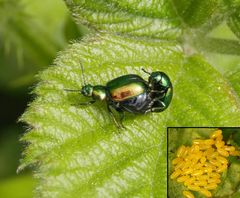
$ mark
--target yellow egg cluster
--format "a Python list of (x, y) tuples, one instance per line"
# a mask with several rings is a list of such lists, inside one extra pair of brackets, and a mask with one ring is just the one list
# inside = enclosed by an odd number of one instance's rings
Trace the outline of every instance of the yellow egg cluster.
[[(210, 139), (203, 140), (199, 139), (193, 140), (191, 148), (183, 145), (178, 148), (177, 153), (177, 158), (171, 161), (174, 167), (174, 171), (169, 178), (175, 179), (179, 182), (184, 184), (189, 190), (196, 191), (207, 197), (212, 197), (210, 190), (216, 189), (218, 184), (221, 183), (221, 173), (228, 168), (228, 161), (226, 157), (230, 155), (235, 156), (240, 156), (240, 151), (236, 151), (235, 146), (227, 146), (223, 140), (222, 131), (218, 130), (211, 134)], [(194, 198), (194, 195), (189, 191), (183, 191), (183, 195), (188, 198)]]

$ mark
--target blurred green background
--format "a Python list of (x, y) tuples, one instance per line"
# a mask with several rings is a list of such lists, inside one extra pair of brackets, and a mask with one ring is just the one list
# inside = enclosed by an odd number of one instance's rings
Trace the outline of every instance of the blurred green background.
[(5, 198), (26, 198), (31, 197), (35, 182), (28, 170), (23, 171), (18, 174), (16, 172), (24, 145), (20, 144), (19, 139), (27, 127), (17, 121), (34, 96), (29, 94), (35, 85), (36, 81), (35, 75), (46, 67), (52, 64), (54, 59), (59, 51), (64, 49), (72, 40), (80, 39), (88, 31), (85, 27), (80, 25), (76, 25), (72, 18), (63, 1), (59, 0), (44, 0), (40, 1), (32, 0), (0, 0), (0, 104), (1, 108), (0, 113), (0, 197)]

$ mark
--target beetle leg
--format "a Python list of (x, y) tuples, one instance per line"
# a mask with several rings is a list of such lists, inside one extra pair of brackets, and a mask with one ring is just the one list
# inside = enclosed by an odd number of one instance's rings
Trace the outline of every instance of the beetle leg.
[(120, 110), (122, 109), (117, 109), (118, 113), (119, 111), (120, 119), (120, 124), (122, 128), (125, 128), (123, 124), (122, 125), (122, 121), (123, 121), (125, 116), (124, 111)]
[(165, 103), (163, 107), (154, 107), (149, 110), (152, 112), (160, 112), (164, 110), (165, 108)]
[(123, 128), (122, 124), (118, 122), (114, 114), (111, 109), (110, 105), (107, 105), (107, 110), (108, 108), (109, 113), (117, 127), (119, 128)]
[(92, 101), (82, 102), (75, 105), (88, 105), (92, 104), (96, 102), (95, 100), (90, 100)]
[(149, 91), (152, 93), (164, 93), (164, 91), (154, 90)]
[(151, 90), (150, 91), (150, 95), (151, 93), (154, 94), (162, 94), (157, 96), (159, 97), (156, 97), (159, 99), (164, 98), (167, 92), (170, 87), (166, 87), (165, 89), (160, 91), (158, 90), (153, 90), (155, 89)]
[(125, 116), (123, 111), (119, 111), (120, 117), (120, 118), (121, 124)]
[[(152, 91), (150, 91), (151, 97), (155, 98), (154, 97), (158, 97), (155, 99), (161, 99), (165, 97), (166, 93), (161, 91), (150, 90)], [(158, 96), (156, 96), (156, 95), (157, 95)]]
[(142, 71), (150, 75), (151, 75), (151, 73), (147, 71), (143, 68), (141, 68)]
[(152, 112), (159, 112), (163, 111), (166, 107), (165, 103), (160, 100), (157, 98), (155, 99), (154, 99), (150, 105), (149, 109), (145, 111), (145, 113)]

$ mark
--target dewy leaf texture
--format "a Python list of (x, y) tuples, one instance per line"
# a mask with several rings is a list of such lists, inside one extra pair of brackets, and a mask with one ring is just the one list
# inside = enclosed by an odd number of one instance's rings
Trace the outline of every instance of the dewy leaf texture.
[[(116, 1), (104, 0), (94, 1), (66, 0), (77, 21), (86, 23), (96, 31), (83, 40), (72, 44), (64, 51), (60, 53), (53, 66), (39, 74), (40, 81), (34, 91), (37, 96), (20, 119), (30, 125), (29, 131), (21, 138), (28, 143), (20, 169), (33, 163), (36, 167), (35, 176), (40, 179), (36, 192), (36, 197), (72, 198), (77, 197), (159, 197), (165, 198), (167, 189), (166, 126), (239, 126), (240, 104), (239, 98), (228, 81), (199, 55), (187, 56), (179, 40), (183, 28), (182, 24), (185, 19), (178, 14), (172, 1)], [(83, 79), (79, 61), (83, 64), (87, 83), (104, 85), (113, 78), (126, 74), (137, 74), (147, 79), (148, 75), (142, 72), (141, 68), (151, 71), (163, 71), (168, 74), (172, 81), (174, 90), (173, 100), (169, 108), (161, 113), (150, 113), (146, 115), (135, 115), (127, 114), (123, 123), (127, 128), (118, 131), (106, 109), (106, 105), (100, 102), (87, 106), (79, 106), (78, 103), (88, 100), (78, 93), (65, 92), (64, 89), (81, 89)], [(208, 17), (204, 16), (195, 23), (193, 18), (189, 24), (193, 26), (201, 26)], [(210, 17), (212, 12), (206, 13)]]

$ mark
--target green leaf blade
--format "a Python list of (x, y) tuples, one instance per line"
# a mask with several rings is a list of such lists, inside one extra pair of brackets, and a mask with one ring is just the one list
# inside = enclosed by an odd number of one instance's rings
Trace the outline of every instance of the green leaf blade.
[[(239, 125), (239, 101), (238, 97), (232, 97), (231, 88), (222, 76), (201, 58), (197, 56), (193, 57), (184, 57), (181, 48), (174, 42), (162, 42), (154, 40), (136, 40), (108, 34), (101, 34), (95, 37), (89, 38), (82, 42), (73, 44), (65, 51), (61, 53), (55, 62), (55, 66), (51, 67), (40, 74), (41, 82), (34, 91), (38, 96), (21, 119), (33, 127), (22, 139), (30, 144), (25, 152), (26, 156), (22, 166), (37, 163), (38, 171), (36, 175), (40, 180), (39, 187), (37, 193), (38, 197), (132, 197), (147, 197), (151, 196), (166, 197), (166, 126), (208, 126), (221, 125), (235, 126)], [(94, 85), (100, 84), (104, 85), (110, 80), (121, 75), (132, 73), (148, 78), (147, 74), (141, 71), (142, 67), (150, 71), (160, 70), (166, 72), (173, 82), (174, 94), (172, 103), (168, 109), (161, 113), (153, 113), (138, 116), (127, 114), (123, 124), (128, 128), (124, 130), (117, 130), (106, 109), (105, 105), (98, 103), (90, 106), (82, 107), (74, 105), (87, 99), (77, 93), (66, 92), (62, 89), (81, 89), (82, 84), (80, 60), (83, 64), (86, 77), (86, 81)]]
[(143, 1), (140, 3), (136, 1), (107, 1), (109, 2), (103, 1), (66, 1), (66, 3), (72, 12), (76, 20), (76, 21), (87, 24), (95, 29), (103, 30), (108, 32), (125, 34), (133, 36), (149, 37), (153, 38), (170, 39), (175, 39), (181, 35), (181, 31), (178, 27), (180, 23), (179, 19), (176, 15), (170, 1), (160, 0), (151, 4), (147, 1)]
[(231, 12), (229, 12), (228, 19), (227, 21), (229, 26), (237, 37), (240, 38), (240, 17), (239, 13), (240, 5), (240, 1), (236, 0), (227, 1), (225, 0), (224, 2), (227, 8), (225, 8), (231, 10)]
[(174, 1), (162, 0), (154, 1), (142, 0), (140, 1), (136, 0), (128, 1), (124, 0), (118, 1), (114, 0), (102, 1), (74, 1), (64, 0), (72, 12), (77, 22), (84, 23), (90, 26), (94, 29), (134, 36), (147, 37), (169, 40), (179, 39), (182, 35), (183, 30), (187, 27), (196, 28), (207, 22), (217, 10), (219, 2), (215, 0), (207, 1)]
[(202, 25), (208, 21), (217, 9), (219, 2), (216, 0), (200, 0), (194, 1), (184, 0), (178, 1), (180, 0), (173, 0), (173, 5), (175, 8), (179, 16), (184, 24), (190, 27), (197, 27)]

